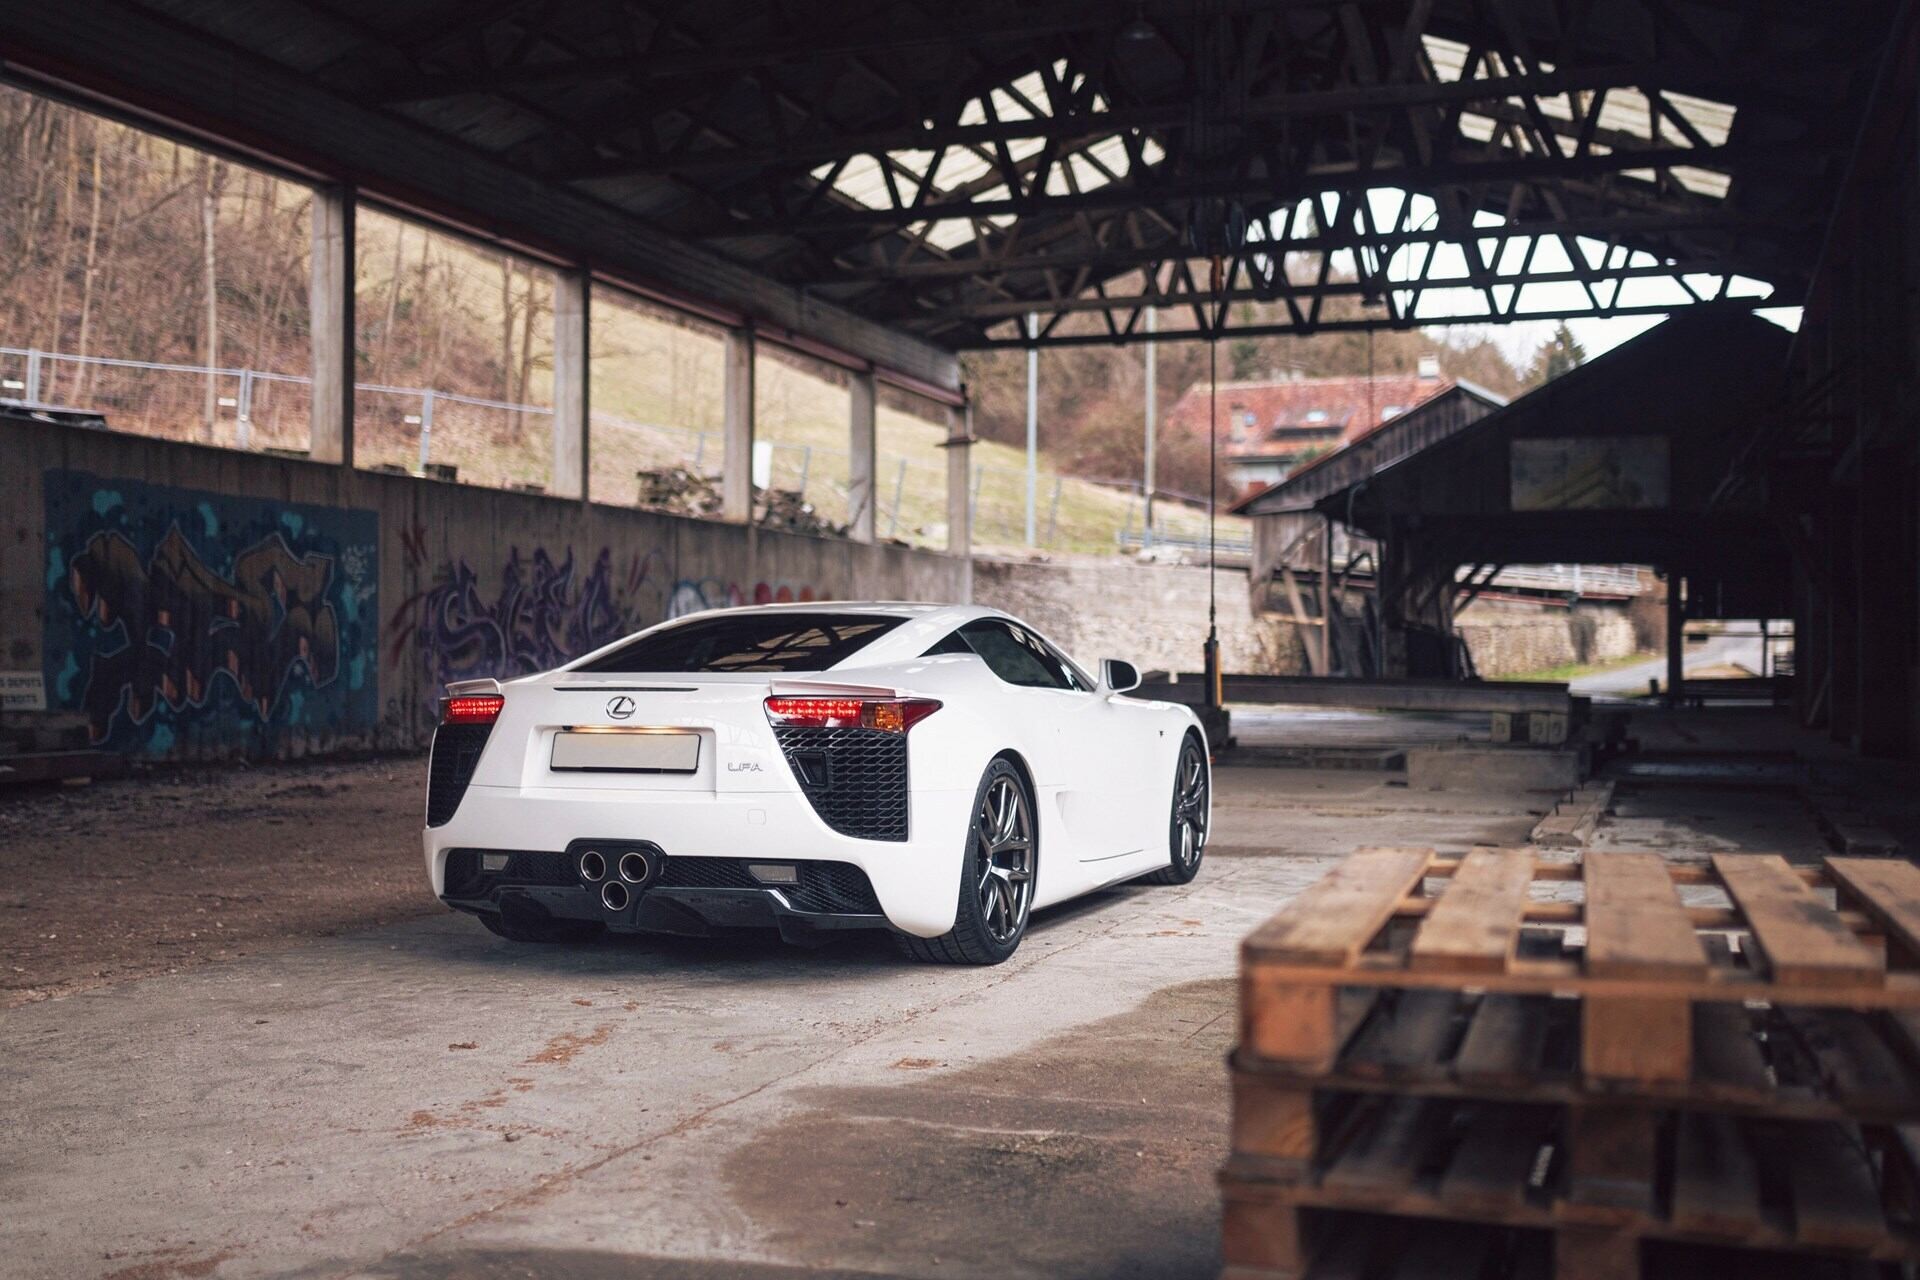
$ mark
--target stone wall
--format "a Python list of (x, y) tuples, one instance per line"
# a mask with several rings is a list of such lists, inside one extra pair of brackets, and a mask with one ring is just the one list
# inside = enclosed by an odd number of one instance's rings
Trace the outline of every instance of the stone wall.
[(1627, 657), (1644, 650), (1627, 604), (1584, 602), (1569, 607), (1539, 602), (1482, 598), (1472, 603), (1455, 621), (1472, 655), (1477, 673), (1484, 677), (1519, 675), (1577, 663), (1592, 663)]
[[(1201, 566), (1159, 565), (1091, 558), (1040, 562), (1000, 559), (976, 559), (973, 582), (974, 601), (1026, 618), (1090, 669), (1102, 657), (1120, 657), (1146, 670), (1193, 671), (1200, 669), (1207, 626), (1207, 570)], [(1469, 606), (1457, 622), (1482, 676), (1509, 675), (1628, 656), (1643, 649), (1627, 604), (1586, 602), (1570, 607), (1533, 601), (1482, 599)], [(1298, 630), (1269, 616), (1256, 616), (1249, 607), (1246, 570), (1218, 570), (1218, 619), (1225, 670), (1233, 673), (1297, 674), (1308, 670)]]
[[(1200, 671), (1208, 625), (1208, 570), (1203, 566), (1143, 564), (1125, 559), (1086, 559), (1040, 562), (976, 559), (973, 581), (973, 601), (1025, 618), (1091, 670), (1104, 657), (1122, 658), (1146, 670)], [(1225, 670), (1242, 673), (1291, 673), (1304, 670), (1304, 657), (1293, 626), (1252, 615), (1245, 570), (1219, 569), (1217, 585), (1217, 614)]]
[(844, 598), (965, 600), (966, 561), (935, 553), (812, 537), (78, 428), (0, 423), (0, 731), (35, 739), (66, 730), (87, 746), (158, 759), (274, 757), (425, 745), (445, 681), (542, 671), (649, 624), (697, 609), (737, 603)]

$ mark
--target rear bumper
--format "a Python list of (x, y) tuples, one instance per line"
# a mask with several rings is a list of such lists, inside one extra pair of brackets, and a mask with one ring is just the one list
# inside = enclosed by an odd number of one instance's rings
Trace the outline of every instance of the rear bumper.
[[(446, 855), (453, 849), (564, 851), (579, 841), (650, 842), (668, 857), (747, 858), (784, 862), (833, 861), (852, 864), (867, 874), (881, 917), (800, 911), (775, 889), (687, 889), (657, 886), (642, 891), (629, 919), (610, 921), (615, 927), (656, 928), (688, 916), (715, 926), (738, 924), (791, 928), (887, 926), (926, 938), (947, 932), (954, 922), (972, 795), (971, 791), (916, 791), (911, 798), (909, 841), (876, 841), (847, 837), (828, 828), (798, 793), (717, 793), (550, 788), (536, 790), (470, 786), (450, 822), (424, 831), (425, 862), (434, 893), (461, 910), (495, 910), (496, 901), (446, 897)], [(554, 914), (583, 919), (609, 919), (597, 896), (580, 884), (513, 887)]]
[(442, 901), (454, 909), (476, 913), (515, 909), (519, 903), (531, 904), (550, 918), (601, 921), (617, 932), (653, 932), (699, 936), (734, 928), (772, 928), (790, 941), (803, 941), (832, 931), (891, 928), (884, 914), (804, 911), (793, 905), (781, 891), (773, 888), (751, 889), (657, 887), (641, 891), (635, 904), (619, 913), (607, 913), (595, 891), (581, 887), (505, 886), (481, 898), (442, 897)]

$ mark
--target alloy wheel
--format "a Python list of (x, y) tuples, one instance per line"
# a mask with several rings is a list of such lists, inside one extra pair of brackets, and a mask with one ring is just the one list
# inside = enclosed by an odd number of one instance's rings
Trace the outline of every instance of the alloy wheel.
[(1208, 783), (1205, 767), (1198, 751), (1190, 742), (1182, 751), (1173, 812), (1173, 855), (1178, 865), (1184, 869), (1195, 865), (1203, 852), (1207, 831), (1208, 805)]
[(984, 929), (997, 945), (1005, 946), (1017, 938), (1024, 926), (1032, 899), (1034, 856), (1031, 813), (1023, 790), (1013, 776), (999, 776), (988, 786), (974, 824), (976, 890)]

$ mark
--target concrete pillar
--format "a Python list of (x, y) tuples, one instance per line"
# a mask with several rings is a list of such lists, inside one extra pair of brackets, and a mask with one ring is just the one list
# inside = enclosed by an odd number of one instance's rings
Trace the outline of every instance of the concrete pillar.
[(755, 429), (754, 416), (755, 386), (755, 339), (750, 327), (729, 331), (726, 339), (723, 444), (722, 517), (730, 522), (749, 523), (753, 517), (752, 469)]
[(1668, 571), (1667, 578), (1666, 646), (1666, 674), (1665, 702), (1668, 707), (1679, 707), (1684, 680), (1684, 577), (1678, 571)]
[(351, 467), (354, 463), (355, 302), (355, 204), (350, 186), (316, 188), (312, 205), (310, 277), (311, 360), (310, 453), (314, 459)]
[(550, 492), (563, 497), (589, 498), (590, 433), (589, 428), (590, 276), (583, 270), (557, 272), (554, 288), (554, 400)]
[(971, 557), (971, 470), (970, 447), (973, 442), (971, 401), (969, 399), (960, 410), (948, 409), (949, 437), (944, 446), (947, 452), (948, 490), (948, 553)]
[(876, 477), (876, 419), (877, 399), (875, 378), (871, 372), (854, 372), (849, 379), (849, 536), (857, 542), (870, 543), (875, 540), (876, 526), (875, 481)]
[(959, 410), (948, 409), (949, 438), (946, 443), (948, 468), (948, 554), (963, 557), (964, 569), (957, 603), (972, 603), (973, 566), (971, 521), (972, 513), (972, 467), (970, 449), (974, 441), (972, 404), (969, 397)]

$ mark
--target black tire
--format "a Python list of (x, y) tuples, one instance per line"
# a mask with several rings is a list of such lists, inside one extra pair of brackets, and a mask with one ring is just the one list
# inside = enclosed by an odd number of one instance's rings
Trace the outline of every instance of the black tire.
[(948, 933), (930, 940), (901, 934), (901, 946), (910, 957), (932, 963), (991, 965), (1006, 961), (1017, 949), (1027, 928), (1036, 880), (1038, 851), (1037, 817), (1032, 793), (1020, 771), (1004, 756), (989, 764), (978, 787), (967, 836), (955, 925)]
[(483, 913), (477, 917), (485, 927), (498, 936), (520, 943), (559, 944), (579, 943), (592, 940), (605, 931), (602, 922), (558, 918), (552, 917), (536, 906), (523, 906), (517, 909), (508, 903), (500, 913)]
[(1183, 743), (1176, 767), (1169, 821), (1169, 865), (1142, 877), (1146, 883), (1176, 885), (1190, 883), (1198, 873), (1203, 858), (1209, 817), (1210, 775), (1204, 753), (1197, 739), (1190, 733)]

